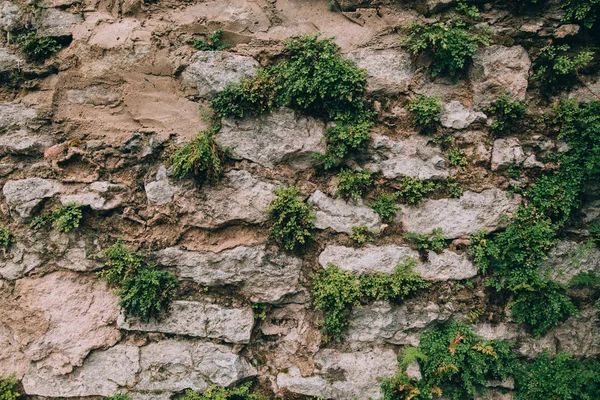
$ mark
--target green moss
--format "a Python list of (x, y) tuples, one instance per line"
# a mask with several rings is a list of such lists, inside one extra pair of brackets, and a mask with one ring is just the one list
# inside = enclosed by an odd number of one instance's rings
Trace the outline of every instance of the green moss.
[(271, 203), (268, 210), (271, 216), (271, 237), (275, 239), (286, 250), (292, 251), (297, 249), (304, 245), (313, 239), (313, 234), (315, 214), (311, 207), (298, 198), (299, 192), (297, 188), (292, 186), (288, 188), (281, 188), (275, 191), (276, 197)]
[(17, 390), (17, 382), (14, 375), (8, 376), (9, 377), (4, 377), (0, 375), (0, 400), (16, 400), (19, 398), (19, 394)]

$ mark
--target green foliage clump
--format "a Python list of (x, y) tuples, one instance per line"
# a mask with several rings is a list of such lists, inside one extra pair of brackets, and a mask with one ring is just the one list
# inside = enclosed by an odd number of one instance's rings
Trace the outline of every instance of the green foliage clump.
[(466, 155), (464, 151), (458, 147), (451, 147), (446, 154), (448, 161), (451, 166), (461, 167), (465, 167), (468, 165), (468, 161)]
[(552, 89), (559, 85), (563, 85), (572, 81), (576, 78), (579, 70), (584, 67), (592, 61), (594, 57), (594, 53), (590, 51), (582, 51), (572, 55), (569, 55), (570, 46), (565, 44), (559, 46), (549, 45), (542, 48), (534, 63), (534, 73), (530, 79), (538, 81), (547, 88)]
[(363, 226), (352, 226), (352, 232), (349, 237), (357, 244), (361, 246), (368, 242), (372, 243), (375, 239), (375, 232), (370, 231), (368, 227), (363, 225)]
[(591, 223), (590, 225), (589, 232), (591, 236), (591, 240), (598, 246), (600, 247), (600, 224), (596, 223)]
[(119, 393), (112, 396), (106, 397), (105, 396), (104, 400), (131, 400), (131, 397), (127, 394), (121, 394)]
[(463, 190), (463, 189), (456, 180), (457, 179), (453, 176), (449, 176), (445, 181), (441, 182), (441, 187), (453, 198), (457, 198), (462, 196), (464, 191)]
[(17, 391), (17, 381), (13, 375), (6, 377), (0, 376), (0, 400), (16, 400), (19, 398), (19, 394)]
[(40, 36), (33, 32), (18, 37), (16, 42), (20, 50), (29, 60), (36, 61), (43, 61), (53, 54), (61, 49), (61, 45), (54, 39), (49, 37)]
[(251, 306), (253, 313), (254, 318), (262, 321), (266, 319), (266, 316), (268, 308), (268, 304), (264, 303), (252, 303)]
[(197, 135), (191, 141), (175, 152), (169, 159), (173, 167), (173, 176), (178, 179), (182, 179), (191, 174), (199, 181), (217, 182), (223, 170), (223, 165), (226, 151), (215, 141), (214, 133), (210, 131), (202, 131)]
[(540, 400), (559, 399), (588, 400), (597, 399), (600, 392), (600, 363), (596, 361), (580, 361), (575, 359), (568, 353), (559, 354), (552, 358), (546, 350), (531, 362), (524, 365), (523, 371), (515, 382), (516, 390), (515, 400)]
[(304, 245), (314, 237), (312, 231), (315, 227), (314, 224), (315, 214), (311, 207), (298, 198), (299, 191), (297, 187), (292, 186), (287, 188), (280, 188), (275, 191), (276, 197), (269, 206), (268, 211), (271, 215), (272, 224), (271, 229), (271, 236), (281, 244), (285, 250), (293, 251)]
[(215, 114), (219, 117), (232, 116), (239, 118), (243, 118), (247, 116), (256, 116), (270, 111), (283, 105), (281, 97), (278, 92), (278, 83), (276, 75), (273, 74), (271, 69), (260, 69), (254, 77), (243, 79), (237, 83), (231, 83), (223, 90), (216, 94), (214, 98), (210, 101), (210, 106), (215, 110)]
[(392, 221), (400, 208), (394, 203), (398, 200), (399, 194), (398, 192), (388, 193), (381, 191), (376, 194), (373, 202), (371, 205), (371, 207), (379, 216), (384, 223), (388, 223)]
[(216, 386), (211, 386), (201, 394), (191, 390), (186, 391), (182, 400), (268, 400), (268, 397), (251, 392), (251, 382), (247, 383), (243, 384), (236, 388), (228, 388)]
[(490, 128), (493, 133), (502, 133), (515, 127), (516, 123), (523, 117), (527, 109), (527, 104), (517, 100), (512, 100), (505, 94), (501, 94), (486, 110), (494, 119)]
[(8, 227), (4, 226), (0, 226), (0, 248), (7, 249), (9, 248), (11, 244), (15, 242), (15, 238), (14, 236)]
[(154, 318), (158, 319), (165, 313), (175, 296), (178, 283), (176, 276), (169, 272), (159, 270), (153, 265), (146, 265), (140, 252), (131, 252), (120, 238), (117, 242), (101, 253), (107, 260), (105, 264), (106, 268), (98, 273), (99, 278), (105, 281), (109, 286), (116, 287), (120, 299), (119, 304), (129, 316), (139, 317), (143, 320)]
[(208, 42), (202, 40), (198, 40), (194, 42), (194, 46), (197, 50), (206, 51), (219, 51), (227, 49), (229, 46), (223, 43), (222, 40), (223, 29), (221, 28), (213, 32), (209, 37)]
[(413, 56), (429, 52), (433, 57), (431, 68), (431, 73), (434, 77), (440, 74), (447, 74), (454, 78), (458, 77), (465, 69), (480, 46), (486, 46), (490, 44), (490, 34), (487, 30), (476, 27), (470, 22), (456, 15), (452, 15), (443, 20), (425, 26), (418, 22), (414, 22), (407, 27), (407, 35), (402, 39)]
[(325, 341), (332, 341), (341, 342), (345, 330), (348, 326), (348, 317), (353, 306), (359, 306), (361, 302), (385, 299), (387, 300), (400, 301), (419, 289), (427, 288), (430, 284), (412, 270), (417, 261), (409, 259), (397, 266), (394, 274), (385, 274), (378, 272), (371, 275), (364, 275), (359, 278), (348, 271), (343, 271), (337, 266), (330, 264), (320, 273), (313, 275), (313, 282), (312, 291), (315, 309), (325, 312), (322, 331), (325, 336)]
[(442, 110), (442, 100), (438, 97), (433, 96), (419, 95), (419, 96), (410, 100), (407, 107), (408, 111), (412, 114), (412, 121), (413, 125), (425, 133), (430, 133), (434, 131), (440, 121), (440, 117)]
[[(395, 377), (381, 380), (381, 388), (385, 399), (432, 399), (434, 395), (448, 397), (454, 400), (472, 399), (481, 394), (488, 380), (503, 380), (509, 378), (515, 371), (518, 365), (506, 342), (493, 340), (489, 341), (477, 336), (468, 326), (458, 322), (451, 321), (431, 331), (422, 334), (418, 350), (409, 352), (414, 356), (407, 360), (401, 361), (400, 368)], [(423, 377), (420, 381), (412, 380), (407, 377), (403, 370), (413, 360), (418, 360)]]
[(421, 203), (425, 197), (436, 190), (440, 186), (437, 183), (407, 176), (405, 176), (400, 183), (400, 187), (398, 194), (404, 203), (412, 205), (417, 205)]
[(365, 147), (370, 137), (369, 130), (371, 123), (367, 122), (362, 122), (351, 125), (341, 123), (328, 129), (324, 136), (327, 142), (327, 150), (325, 154), (317, 153), (314, 154), (315, 159), (319, 160), (322, 164), (324, 170), (330, 169), (338, 165), (353, 152)]
[(373, 173), (367, 169), (360, 171), (354, 171), (350, 169), (345, 169), (339, 172), (337, 186), (338, 196), (347, 199), (351, 199), (357, 202), (362, 198), (369, 187), (373, 185)]
[(600, 0), (561, 0), (561, 7), (566, 11), (562, 19), (566, 21), (575, 21), (581, 23), (586, 28), (592, 28), (595, 24), (600, 7)]
[(60, 232), (67, 233), (79, 227), (83, 214), (82, 209), (82, 205), (75, 202), (70, 202), (66, 204), (58, 207), (51, 212), (35, 217), (29, 226), (33, 229), (39, 229), (51, 222), (54, 229)]
[(437, 228), (433, 230), (432, 235), (413, 233), (415, 232), (407, 232), (403, 237), (403, 239), (415, 245), (416, 248), (421, 251), (426, 251), (430, 250), (440, 254), (447, 246), (446, 242), (447, 238), (444, 236), (441, 228)]

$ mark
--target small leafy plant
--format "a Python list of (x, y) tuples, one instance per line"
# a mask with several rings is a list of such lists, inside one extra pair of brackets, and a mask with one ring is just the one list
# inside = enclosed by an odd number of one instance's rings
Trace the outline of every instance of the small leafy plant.
[(15, 237), (14, 236), (8, 227), (4, 226), (0, 226), (0, 247), (4, 250), (8, 249), (15, 241)]
[(13, 374), (7, 377), (0, 376), (0, 400), (17, 400), (20, 395), (17, 391), (17, 382)]
[(448, 161), (451, 166), (461, 167), (465, 167), (468, 165), (468, 161), (466, 155), (463, 150), (458, 147), (451, 147), (446, 154)]
[(375, 232), (370, 231), (368, 227), (363, 225), (364, 226), (356, 226), (352, 227), (352, 233), (350, 237), (357, 245), (361, 246), (368, 242), (370, 243), (374, 242), (375, 238)]
[(470, 22), (456, 15), (451, 15), (444, 20), (425, 25), (415, 22), (407, 26), (407, 35), (402, 39), (411, 54), (416, 55), (427, 53), (431, 54), (433, 58), (431, 69), (432, 77), (441, 74), (447, 74), (454, 78), (458, 77), (465, 69), (480, 46), (486, 46), (490, 44), (490, 35), (488, 30), (476, 27)]
[(219, 28), (210, 35), (207, 42), (203, 40), (198, 40), (194, 42), (194, 46), (197, 50), (206, 51), (219, 51), (227, 49), (229, 46), (223, 43), (222, 40), (223, 29)]
[(413, 178), (406, 176), (401, 181), (398, 193), (403, 202), (410, 205), (419, 205), (427, 195), (435, 191), (439, 186), (437, 183), (423, 180), (418, 178)]
[(486, 110), (494, 119), (490, 127), (491, 131), (495, 133), (502, 133), (508, 130), (512, 130), (524, 115), (527, 109), (527, 104), (517, 100), (511, 100), (506, 94), (502, 94)]
[(353, 125), (343, 124), (339, 124), (327, 130), (324, 136), (327, 143), (327, 150), (325, 154), (315, 153), (314, 157), (321, 162), (323, 169), (327, 170), (339, 165), (353, 152), (365, 147), (370, 137), (369, 129), (371, 125), (369, 122), (363, 122)]
[(104, 400), (132, 400), (130, 396), (127, 394), (120, 394), (120, 393), (112, 396), (106, 397), (105, 396)]
[(272, 225), (271, 228), (271, 237), (278, 241), (285, 250), (293, 251), (304, 245), (314, 237), (312, 231), (315, 227), (314, 224), (315, 214), (311, 207), (298, 198), (299, 192), (298, 188), (292, 186), (287, 188), (280, 188), (275, 191), (276, 197), (271, 203), (268, 210), (271, 216)]
[(182, 179), (191, 174), (200, 182), (207, 181), (213, 183), (218, 181), (223, 171), (223, 167), (226, 151), (216, 142), (213, 131), (202, 131), (190, 142), (179, 149), (168, 159), (173, 167), (173, 176), (178, 179)]
[(407, 107), (408, 111), (412, 114), (412, 119), (413, 125), (424, 133), (433, 133), (440, 121), (440, 117), (442, 110), (442, 100), (438, 97), (422, 95), (422, 94), (417, 97), (410, 100)]
[(243, 384), (236, 388), (228, 388), (217, 386), (211, 386), (201, 394), (191, 390), (186, 391), (182, 400), (268, 400), (268, 397), (256, 393), (252, 393), (251, 388), (251, 383), (249, 382)]
[(50, 213), (45, 214), (35, 217), (29, 226), (33, 229), (39, 229), (51, 222), (54, 229), (60, 232), (67, 233), (78, 228), (83, 215), (82, 209), (83, 205), (74, 202), (70, 202), (58, 207)]
[(441, 228), (437, 228), (433, 230), (432, 235), (420, 234), (412, 232), (408, 232), (402, 237), (407, 241), (415, 245), (418, 250), (423, 251), (431, 250), (437, 253), (441, 253), (447, 246), (446, 242), (447, 238), (444, 236)]
[(590, 225), (589, 232), (591, 236), (593, 242), (599, 247), (600, 247), (600, 224), (598, 223), (591, 223)]
[(362, 198), (369, 187), (373, 185), (373, 173), (367, 169), (360, 171), (354, 171), (350, 169), (345, 169), (339, 172), (337, 186), (338, 196), (347, 199), (351, 199), (357, 202)]
[(30, 60), (39, 62), (43, 61), (61, 49), (61, 45), (54, 39), (49, 37), (40, 36), (33, 32), (28, 34), (17, 37), (17, 44), (21, 52)]
[(596, 0), (561, 0), (561, 6), (565, 11), (563, 18), (564, 21), (573, 21), (581, 23), (584, 27), (589, 29), (593, 27), (597, 19), (598, 13), (600, 10), (600, 1)]
[(577, 77), (579, 70), (589, 64), (594, 59), (594, 53), (590, 51), (582, 51), (572, 55), (569, 55), (570, 46), (565, 44), (557, 46), (553, 45), (546, 46), (541, 49), (534, 63), (534, 73), (531, 78), (540, 82), (545, 88), (552, 89), (558, 84), (562, 85), (570, 83)]
[(399, 192), (388, 193), (381, 191), (376, 194), (373, 202), (371, 205), (371, 207), (379, 216), (384, 223), (388, 223), (392, 221), (400, 208), (395, 204), (399, 196)]

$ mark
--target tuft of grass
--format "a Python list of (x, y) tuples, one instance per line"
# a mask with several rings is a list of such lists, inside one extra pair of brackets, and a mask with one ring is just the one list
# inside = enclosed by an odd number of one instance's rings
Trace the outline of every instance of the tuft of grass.
[(194, 42), (194, 46), (197, 50), (206, 51), (221, 51), (226, 49), (230, 47), (222, 42), (222, 35), (224, 31), (222, 28), (219, 28), (210, 35), (207, 41), (202, 40), (198, 40)]
[(61, 49), (61, 45), (54, 39), (49, 37), (40, 36), (32, 32), (18, 37), (17, 38), (16, 42), (20, 51), (30, 60), (39, 62), (43, 61)]
[(182, 179), (192, 174), (198, 181), (202, 182), (206, 181), (213, 183), (218, 181), (223, 171), (223, 167), (226, 151), (216, 141), (214, 137), (214, 131), (202, 131), (196, 136), (190, 142), (179, 149), (168, 159), (173, 167), (173, 176), (177, 179)]

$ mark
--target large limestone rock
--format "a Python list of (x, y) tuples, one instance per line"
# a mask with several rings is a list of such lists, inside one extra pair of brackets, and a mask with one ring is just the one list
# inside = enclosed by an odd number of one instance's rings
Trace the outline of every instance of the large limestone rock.
[(143, 321), (127, 319), (122, 313), (118, 320), (119, 327), (123, 329), (151, 332), (159, 332), (222, 340), (232, 343), (249, 343), (254, 322), (253, 313), (251, 307), (231, 308), (205, 302), (187, 301), (175, 301), (172, 305), (167, 316), (160, 320)]
[[(330, 263), (359, 275), (373, 271), (377, 271), (389, 274), (394, 272), (396, 266), (410, 259), (419, 260), (419, 253), (407, 247), (395, 245), (379, 246), (369, 246), (359, 249), (343, 246), (329, 245), (319, 256), (319, 262), (321, 266), (325, 267)], [(465, 255), (452, 252), (445, 249), (440, 255), (429, 250), (428, 255), (428, 262), (418, 262), (413, 270), (427, 280), (439, 281), (468, 279), (476, 276), (477, 270)]]
[(479, 49), (469, 70), (469, 76), (472, 86), (474, 105), (483, 108), (489, 106), (500, 94), (506, 94), (513, 99), (524, 100), (528, 84), (529, 70), (532, 65), (527, 51), (521, 46), (506, 47), (501, 45), (493, 45)]
[(122, 205), (129, 193), (129, 188), (124, 185), (111, 183), (104, 181), (97, 181), (73, 193), (61, 195), (60, 198), (61, 203), (66, 204), (70, 202), (74, 202), (89, 207), (94, 210), (105, 211), (114, 209)]
[(577, 274), (583, 272), (595, 272), (598, 276), (600, 273), (600, 250), (596, 247), (578, 243), (571, 241), (561, 241), (554, 246), (550, 251), (547, 259), (542, 261), (540, 269), (540, 274), (545, 275), (548, 271), (552, 279), (564, 284), (566, 284)]
[(19, 5), (14, 3), (10, 1), (4, 1), (0, 3), (0, 29), (8, 32), (12, 31), (18, 26), (20, 17), (20, 9)]
[(198, 96), (203, 97), (209, 97), (222, 90), (230, 83), (237, 82), (244, 78), (253, 76), (259, 65), (257, 61), (250, 57), (243, 56), (220, 51), (201, 51), (195, 55), (192, 63), (183, 71), (182, 76), (184, 85), (197, 88)]
[(258, 117), (251, 117), (243, 119), (233, 119), (227, 118), (223, 120), (223, 126), (216, 140), (223, 146), (231, 149), (233, 158), (238, 159), (247, 159), (269, 168), (281, 163), (285, 163), (298, 168), (307, 168), (314, 164), (313, 152), (325, 152), (326, 146), (323, 137), (326, 124), (313, 118), (298, 115), (291, 109), (283, 108), (275, 112), (262, 115)]
[(374, 135), (370, 145), (370, 153), (372, 160), (364, 166), (374, 172), (381, 172), (385, 178), (394, 179), (404, 176), (408, 176), (423, 179), (443, 179), (448, 177), (450, 173), (447, 163), (440, 148), (428, 144), (429, 139), (426, 137), (415, 135), (405, 139), (397, 140), (380, 135)]
[(411, 80), (415, 72), (415, 67), (409, 54), (404, 52), (391, 50), (380, 51), (366, 50), (360, 50), (346, 55), (346, 57), (355, 62), (361, 68), (367, 69), (367, 92), (374, 93), (392, 95), (407, 92)]
[(278, 185), (260, 180), (244, 170), (234, 170), (225, 174), (217, 186), (205, 186), (198, 191), (188, 196), (183, 195), (178, 204), (182, 205), (183, 211), (192, 214), (187, 218), (190, 225), (202, 228), (214, 228), (233, 223), (242, 223), (255, 224), (268, 221), (269, 216), (266, 210), (275, 196), (273, 192)]
[(381, 394), (377, 377), (389, 377), (394, 375), (397, 367), (397, 357), (394, 351), (388, 349), (375, 348), (352, 352), (344, 352), (332, 349), (322, 349), (314, 357), (316, 368), (313, 376), (302, 377), (299, 370), (293, 366), (288, 373), (280, 373), (277, 377), (277, 385), (294, 393), (344, 400), (379, 398)]
[(9, 208), (12, 214), (16, 213), (23, 219), (29, 218), (35, 209), (45, 198), (50, 198), (60, 191), (62, 186), (58, 181), (39, 178), (27, 178), (27, 179), (7, 181), (3, 188), (3, 193)]
[(402, 223), (405, 230), (422, 234), (430, 234), (435, 228), (442, 228), (443, 234), (449, 238), (467, 237), (483, 229), (492, 232), (502, 227), (503, 215), (511, 215), (521, 202), (520, 196), (516, 195), (508, 197), (506, 192), (496, 189), (491, 189), (478, 193), (467, 191), (458, 199), (425, 200), (420, 206), (402, 206)]
[(145, 190), (148, 202), (152, 204), (163, 205), (171, 202), (175, 193), (179, 192), (180, 190), (178, 186), (171, 184), (167, 174), (167, 169), (161, 165), (156, 175), (156, 180), (145, 184)]
[(346, 339), (355, 347), (360, 347), (365, 344), (375, 343), (379, 344), (386, 343), (400, 345), (418, 346), (420, 334), (424, 331), (434, 328), (437, 324), (448, 320), (453, 314), (451, 306), (441, 306), (432, 302), (420, 302), (416, 300), (408, 300), (399, 305), (390, 303), (386, 301), (379, 301), (367, 306), (354, 308), (349, 322), (350, 326), (346, 334)]
[(151, 391), (156, 394), (178, 392), (188, 388), (199, 391), (205, 391), (210, 385), (229, 386), (239, 381), (256, 375), (256, 370), (243, 357), (233, 353), (231, 347), (205, 342), (200, 342), (169, 340), (149, 344), (141, 348), (140, 361), (141, 372), (135, 389), (142, 391)]
[[(20, 104), (0, 103), (0, 155), (5, 153), (25, 155), (33, 155), (41, 153), (46, 148), (51, 146), (53, 142), (52, 138), (48, 135), (38, 134), (31, 131), (30, 127), (34, 125), (37, 117), (37, 113), (35, 109)], [(0, 73), (10, 71), (19, 64), (19, 58), (1, 49), (0, 49)]]
[(372, 209), (361, 204), (356, 205), (351, 202), (347, 202), (342, 199), (334, 199), (317, 190), (309, 197), (309, 203), (316, 207), (316, 213), (315, 226), (319, 229), (325, 229), (330, 228), (338, 232), (351, 233), (354, 226), (366, 226), (372, 231), (379, 231), (381, 224), (380, 218)]
[(520, 142), (517, 138), (502, 138), (494, 141), (492, 154), (491, 165), (492, 170), (496, 170), (508, 168), (509, 166), (514, 164), (519, 165), (525, 161), (526, 157)]
[(189, 279), (207, 286), (213, 286), (232, 285), (238, 287), (241, 294), (248, 297), (254, 302), (276, 303), (280, 301), (287, 295), (298, 292), (298, 281), (301, 265), (301, 259), (284, 253), (277, 253), (269, 252), (264, 245), (251, 247), (241, 246), (216, 253), (212, 252), (188, 251), (172, 247), (161, 250), (153, 254), (152, 258), (160, 265), (175, 268), (180, 279)]
[(452, 101), (445, 104), (440, 115), (440, 122), (444, 127), (456, 129), (458, 130), (467, 128), (475, 122), (484, 123), (487, 117), (481, 112), (476, 112), (463, 106), (459, 101)]
[(73, 26), (83, 21), (81, 14), (74, 14), (54, 8), (44, 8), (40, 14), (34, 18), (33, 24), (36, 29), (38, 35), (53, 37), (64, 37), (71, 36)]

